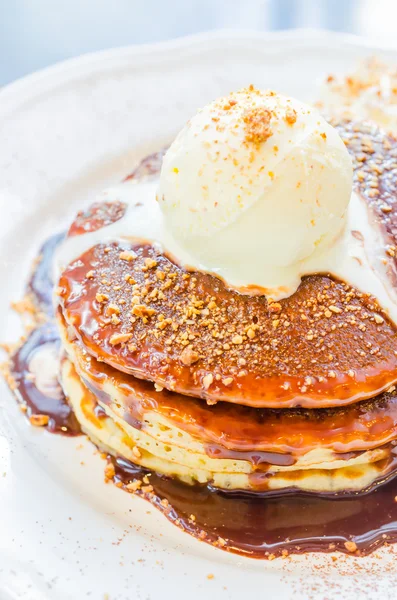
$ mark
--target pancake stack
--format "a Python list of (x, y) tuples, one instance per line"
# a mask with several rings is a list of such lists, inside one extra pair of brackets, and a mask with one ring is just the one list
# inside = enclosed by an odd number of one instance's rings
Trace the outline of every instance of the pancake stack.
[[(103, 241), (86, 250), (61, 273), (57, 289), (57, 321), (64, 351), (61, 370), (61, 384), (83, 430), (102, 450), (157, 473), (190, 484), (207, 484), (217, 489), (258, 493), (282, 492), (293, 489), (331, 494), (345, 492), (366, 491), (392, 477), (397, 471), (397, 329), (374, 298), (325, 273), (305, 277), (294, 295), (276, 302), (264, 296), (241, 295), (212, 274), (185, 270), (153, 244), (135, 239), (109, 240), (103, 228)], [(367, 203), (369, 215), (388, 249), (384, 266), (392, 291), (396, 286), (397, 208), (397, 142), (372, 125), (344, 120), (335, 124), (354, 161), (355, 190)], [(123, 217), (126, 207), (118, 198), (94, 204), (87, 212), (79, 213), (69, 231), (69, 238), (101, 229)], [(145, 160), (122, 185), (128, 186), (158, 175), (162, 153)]]

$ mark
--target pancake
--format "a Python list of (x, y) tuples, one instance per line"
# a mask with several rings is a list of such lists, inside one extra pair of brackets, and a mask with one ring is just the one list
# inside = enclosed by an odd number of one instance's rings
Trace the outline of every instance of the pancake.
[[(379, 394), (397, 381), (397, 361), (396, 328), (374, 298), (360, 292), (326, 274), (305, 277), (296, 293), (280, 302), (271, 302), (264, 296), (247, 296), (228, 289), (223, 281), (210, 274), (185, 271), (155, 246), (141, 242), (116, 241), (95, 245), (70, 264), (61, 275), (57, 292), (64, 319), (90, 355), (123, 372), (152, 381), (172, 391), (201, 398), (212, 404), (220, 400), (249, 406), (274, 408), (298, 406), (312, 408), (347, 405)], [(355, 173), (355, 189), (367, 202), (370, 215), (389, 249), (385, 267), (391, 290), (396, 288), (396, 271), (397, 213), (395, 209), (397, 149), (396, 141), (371, 125), (344, 121), (336, 125), (353, 158)], [(97, 204), (76, 220), (68, 234), (73, 235), (97, 229), (123, 217), (123, 202)], [(153, 176), (161, 157), (157, 156), (129, 178), (136, 179), (147, 173)]]
[[(77, 374), (73, 365), (68, 359), (63, 359), (61, 374), (61, 383), (82, 429), (99, 448), (117, 457), (122, 457), (157, 473), (179, 479), (187, 484), (205, 483), (222, 490), (265, 492), (295, 489), (328, 493), (368, 490), (371, 486), (393, 475), (397, 465), (395, 443), (391, 443), (379, 448), (338, 460), (332, 453), (315, 452), (318, 459), (300, 463), (300, 459), (290, 466), (267, 465), (267, 469), (259, 468), (247, 460), (210, 458), (206, 453), (201, 453), (200, 445), (186, 433), (179, 438), (178, 430), (152, 418), (150, 412), (146, 415), (144, 427), (137, 429), (119, 417), (113, 410), (85, 387)], [(165, 430), (167, 442), (160, 440)], [(103, 411), (98, 417), (98, 403)]]
[(385, 393), (375, 398), (341, 408), (312, 410), (308, 409), (257, 409), (225, 403), (209, 406), (199, 400), (168, 391), (148, 382), (120, 372), (90, 356), (78, 340), (69, 340), (64, 325), (60, 319), (58, 325), (61, 331), (62, 345), (84, 383), (99, 399), (135, 428), (142, 429), (149, 413), (155, 413), (165, 426), (177, 428), (179, 438), (181, 432), (186, 432), (206, 446), (208, 456), (239, 457), (255, 463), (267, 463), (283, 465), (293, 464), (297, 458), (319, 449), (326, 449), (340, 455), (377, 448), (397, 438), (397, 389), (394, 385)]
[[(235, 406), (225, 403), (210, 407), (197, 400), (163, 390), (156, 391), (153, 384), (119, 372), (89, 356), (78, 341), (67, 340), (67, 331), (60, 321), (63, 347), (68, 357), (62, 367), (62, 386), (84, 431), (99, 445), (115, 456), (120, 456), (166, 475), (179, 478), (186, 482), (209, 483), (217, 488), (262, 491), (295, 487), (306, 490), (332, 492), (343, 490), (361, 490), (394, 472), (394, 448), (397, 435), (397, 394), (395, 389), (374, 400), (339, 409), (307, 410), (261, 410)], [(98, 419), (94, 409), (98, 403), (107, 419)]]

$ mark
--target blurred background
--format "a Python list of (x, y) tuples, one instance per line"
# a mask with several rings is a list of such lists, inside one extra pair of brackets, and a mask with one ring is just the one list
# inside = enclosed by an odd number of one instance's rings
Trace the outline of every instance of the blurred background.
[(231, 29), (275, 30), (306, 27), (322, 28), (368, 36), (376, 41), (397, 45), (397, 0), (0, 0), (0, 85), (58, 61), (84, 53), (107, 48), (133, 44), (156, 42), (203, 31), (222, 28)]

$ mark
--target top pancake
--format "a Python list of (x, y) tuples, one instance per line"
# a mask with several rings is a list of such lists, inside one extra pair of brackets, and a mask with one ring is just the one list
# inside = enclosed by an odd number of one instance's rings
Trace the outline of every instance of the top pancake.
[[(264, 296), (245, 296), (227, 288), (221, 280), (205, 273), (187, 272), (151, 245), (123, 242), (94, 246), (66, 268), (60, 279), (58, 293), (64, 318), (91, 355), (115, 368), (181, 393), (204, 398), (211, 403), (221, 400), (258, 407), (322, 407), (343, 405), (376, 395), (397, 380), (397, 354), (396, 329), (382, 312), (375, 300), (326, 275), (306, 276), (295, 294), (277, 303), (269, 303)], [(372, 216), (380, 222), (389, 248), (391, 286), (395, 280), (395, 246), (397, 241), (396, 180), (397, 147), (394, 139), (386, 136), (373, 126), (345, 121), (337, 126), (354, 160), (356, 190), (367, 200)], [(118, 219), (123, 215), (123, 205), (106, 203), (80, 215), (69, 232), (75, 235)], [(147, 172), (141, 168), (132, 177), (143, 177)], [(148, 163), (154, 172), (153, 160)]]
[(204, 445), (208, 456), (251, 460), (260, 458), (264, 462), (275, 465), (286, 466), (293, 464), (298, 459), (314, 451), (330, 450), (340, 457), (347, 454), (380, 448), (397, 438), (397, 391), (395, 386), (375, 398), (343, 407), (314, 410), (301, 408), (283, 409), (260, 409), (220, 402), (214, 406), (209, 406), (200, 400), (158, 388), (151, 383), (120, 372), (88, 355), (79, 341), (68, 339), (62, 317), (57, 315), (63, 346), (69, 359), (73, 363), (78, 375), (87, 388), (93, 392), (97, 400), (108, 406), (135, 429), (143, 429), (153, 413), (166, 421), (168, 425), (189, 434)]

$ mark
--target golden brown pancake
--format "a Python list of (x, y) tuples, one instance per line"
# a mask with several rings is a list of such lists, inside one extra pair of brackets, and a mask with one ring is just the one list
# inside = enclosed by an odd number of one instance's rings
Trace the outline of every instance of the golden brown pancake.
[[(336, 453), (324, 447), (315, 448), (295, 457), (287, 454), (240, 452), (210, 453), (201, 439), (192, 435), (174, 424), (172, 417), (167, 419), (154, 409), (145, 411), (143, 422), (132, 424), (122, 417), (123, 411), (120, 406), (118, 398), (105, 400), (106, 394), (94, 393), (85, 386), (69, 359), (65, 359), (62, 364), (61, 381), (65, 392), (83, 430), (100, 448), (117, 457), (121, 457), (158, 473), (182, 480), (187, 483), (208, 483), (217, 488), (228, 490), (246, 490), (262, 492), (295, 488), (305, 490), (331, 493), (343, 491), (362, 491), (393, 475), (397, 467), (396, 444), (395, 440), (371, 450), (345, 453)], [(233, 409), (232, 405), (226, 405), (226, 409)]]
[[(220, 279), (205, 273), (187, 272), (151, 245), (114, 242), (93, 247), (66, 268), (60, 280), (59, 296), (64, 318), (92, 356), (120, 370), (181, 393), (206, 399), (210, 404), (220, 400), (257, 407), (316, 407), (339, 406), (374, 396), (386, 389), (397, 380), (397, 356), (396, 329), (374, 299), (325, 274), (305, 277), (296, 293), (280, 302), (268, 302), (265, 296), (247, 296), (228, 289)], [(395, 244), (397, 236), (397, 212), (394, 205), (396, 194), (396, 141), (373, 126), (345, 121), (337, 126), (354, 160), (356, 191), (366, 198), (371, 215), (382, 229), (388, 243), (390, 286), (395, 282)], [(70, 231), (72, 235), (118, 220), (123, 212), (123, 205), (107, 203), (79, 216)], [(161, 158), (157, 156), (131, 176), (136, 177), (155, 170)]]
[(69, 340), (64, 323), (59, 319), (62, 343), (80, 378), (102, 403), (106, 404), (124, 420), (139, 430), (144, 424), (147, 414), (154, 412), (174, 426), (198, 439), (205, 445), (208, 456), (238, 458), (256, 463), (266, 463), (286, 466), (294, 464), (297, 458), (320, 448), (327, 449), (340, 456), (351, 453), (377, 448), (397, 438), (397, 388), (394, 386), (380, 396), (343, 407), (322, 409), (258, 409), (225, 403), (209, 406), (197, 399), (163, 389), (154, 384), (116, 370), (103, 362), (99, 362), (88, 354), (78, 340)]

